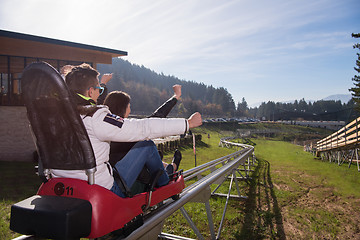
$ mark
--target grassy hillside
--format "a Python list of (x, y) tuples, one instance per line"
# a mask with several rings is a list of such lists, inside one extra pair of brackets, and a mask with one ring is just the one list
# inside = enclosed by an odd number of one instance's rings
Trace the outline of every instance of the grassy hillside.
[[(340, 166), (315, 159), (310, 153), (304, 152), (302, 147), (288, 142), (280, 141), (282, 134), (277, 134), (270, 138), (265, 138), (261, 134), (251, 139), (255, 144), (255, 153), (259, 162), (252, 175), (252, 179), (249, 183), (241, 182), (241, 194), (249, 197), (245, 200), (230, 200), (221, 239), (360, 239), (360, 194), (358, 190), (360, 185), (360, 175), (355, 167)], [(10, 239), (19, 235), (9, 231), (10, 205), (35, 193), (40, 181), (33, 172), (33, 164), (27, 163), (20, 163), (0, 162), (0, 239)], [(197, 165), (201, 164), (233, 152), (235, 150), (218, 147), (220, 137), (232, 135), (235, 128), (230, 126), (213, 126), (199, 128), (195, 132), (203, 134), (202, 142), (197, 144)], [(164, 231), (170, 233), (195, 238), (197, 237), (182, 216), (181, 212), (177, 212), (167, 220)], [(202, 203), (188, 203), (185, 208), (205, 238), (209, 237), (205, 208)], [(221, 219), (225, 199), (217, 197), (210, 200), (216, 231)], [(181, 149), (183, 156), (181, 167), (186, 170), (194, 167), (194, 156), (192, 147), (188, 146)], [(316, 129), (305, 129), (288, 126), (280, 126), (285, 133), (293, 130), (294, 139), (300, 136), (305, 132), (314, 132), (321, 137), (327, 133), (318, 133)], [(164, 159), (169, 162), (173, 156), (171, 152), (165, 154)], [(271, 127), (267, 125), (252, 125), (253, 128)], [(226, 192), (226, 185), (221, 192)]]
[(202, 129), (206, 131), (207, 130), (215, 131), (216, 132), (231, 135), (239, 135), (239, 133), (243, 133), (250, 132), (252, 137), (269, 137), (272, 139), (287, 141), (294, 141), (299, 142), (309, 140), (320, 139), (334, 132), (333, 131), (326, 129), (284, 124), (273, 122), (247, 123), (239, 124), (235, 122), (229, 122), (225, 123), (221, 122), (216, 122), (214, 123), (205, 123)]
[[(283, 138), (280, 134), (270, 139), (259, 136), (250, 140), (255, 143), (255, 152), (258, 162), (249, 184), (241, 182), (241, 194), (249, 196), (247, 200), (230, 200), (225, 222), (224, 228), (221, 234), (221, 239), (360, 239), (360, 227), (358, 223), (360, 219), (360, 204), (358, 187), (360, 183), (360, 175), (355, 167), (340, 166), (315, 159), (310, 153), (304, 152), (302, 147), (291, 143), (277, 140)], [(190, 203), (185, 205), (185, 208), (205, 238), (210, 238), (206, 219), (206, 214), (204, 205), (200, 203)], [(170, 233), (196, 238), (196, 236), (179, 211), (167, 220), (165, 230)], [(212, 198), (210, 202), (216, 230), (217, 232), (225, 202), (224, 198)], [(208, 128), (202, 128), (199, 132), (203, 133), (203, 139), (207, 137), (206, 133), (219, 136), (231, 136), (231, 127), (212, 126)], [(291, 141), (297, 138), (304, 132), (309, 132), (308, 128), (292, 126), (277, 126), (287, 132), (293, 132)], [(208, 149), (219, 149), (218, 145), (210, 145)], [(260, 125), (252, 125), (253, 129), (265, 127)], [(317, 133), (321, 139), (327, 132)], [(198, 158), (207, 156), (206, 150)], [(309, 131), (317, 132), (315, 128)], [(223, 193), (227, 191), (224, 186)]]
[[(267, 212), (275, 214), (273, 221), (277, 230), (277, 237), (281, 236), (282, 230), (285, 236), (290, 239), (358, 239), (360, 236), (360, 227), (358, 223), (360, 219), (360, 204), (358, 187), (360, 183), (360, 175), (354, 165), (350, 169), (344, 165), (340, 166), (314, 159), (312, 155), (303, 151), (301, 147), (284, 142), (274, 141), (256, 140), (256, 154), (260, 162), (259, 169), (263, 169), (265, 176), (261, 177), (261, 170), (256, 183), (261, 183), (261, 178), (264, 180), (264, 184), (270, 193), (272, 201), (260, 200), (260, 209), (267, 209)], [(263, 187), (265, 193), (267, 189)]]

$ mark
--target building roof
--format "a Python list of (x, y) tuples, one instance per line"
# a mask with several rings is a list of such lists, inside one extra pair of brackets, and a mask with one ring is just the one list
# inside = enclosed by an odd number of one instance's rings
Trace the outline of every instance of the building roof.
[(0, 30), (0, 55), (26, 57), (44, 59), (52, 59), (68, 61), (92, 62), (94, 65), (98, 63), (111, 64), (113, 57), (127, 56), (127, 52), (118, 50), (94, 46), (72, 42), (54, 39), (43, 37), (8, 31)]

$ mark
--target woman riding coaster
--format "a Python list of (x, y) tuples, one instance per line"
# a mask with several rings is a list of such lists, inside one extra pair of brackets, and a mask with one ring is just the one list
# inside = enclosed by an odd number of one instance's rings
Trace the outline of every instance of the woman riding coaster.
[[(131, 110), (130, 103), (131, 97), (127, 93), (120, 91), (113, 91), (106, 96), (104, 103), (109, 109), (112, 113), (117, 115), (123, 118), (128, 118), (130, 114)], [(128, 152), (137, 142), (111, 142), (110, 147), (110, 156), (109, 163), (113, 166), (125, 156)], [(174, 95), (169, 99), (147, 118), (155, 117), (160, 118), (165, 118), (176, 104), (181, 96), (181, 85), (173, 85)], [(165, 168), (168, 174), (171, 174), (178, 169), (181, 159), (181, 152), (178, 150), (176, 150), (173, 159), (172, 164), (168, 164), (163, 162)], [(147, 172), (145, 168), (140, 175), (142, 179), (149, 178), (149, 174)], [(159, 151), (160, 155), (162, 159), (162, 153)]]

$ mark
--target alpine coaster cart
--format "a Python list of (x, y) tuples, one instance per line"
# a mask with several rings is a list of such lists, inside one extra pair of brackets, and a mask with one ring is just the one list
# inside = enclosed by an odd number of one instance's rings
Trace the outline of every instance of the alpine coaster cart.
[[(36, 195), (15, 204), (11, 207), (10, 229), (21, 234), (30, 235), (41, 238), (62, 239), (97, 238), (113, 232), (125, 237), (142, 224), (144, 214), (167, 198), (177, 199), (179, 194), (185, 187), (182, 172), (178, 172), (171, 177), (168, 185), (158, 188), (154, 187), (158, 176), (153, 176), (152, 181), (147, 184), (147, 191), (135, 195), (122, 198), (107, 189), (95, 184), (96, 163), (92, 147), (84, 125), (69, 91), (62, 77), (52, 66), (43, 62), (31, 63), (24, 69), (21, 81), (24, 100), (32, 130), (36, 138), (36, 144), (39, 155), (39, 176), (44, 180)], [(49, 169), (76, 170), (85, 170), (88, 177), (88, 181), (68, 178), (51, 178)], [(129, 194), (128, 187), (123, 183), (123, 189)]]

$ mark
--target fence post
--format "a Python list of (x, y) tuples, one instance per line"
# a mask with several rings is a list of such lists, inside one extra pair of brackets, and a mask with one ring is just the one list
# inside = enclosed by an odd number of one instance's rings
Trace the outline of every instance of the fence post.
[(356, 118), (356, 144), (358, 141), (358, 118)]

